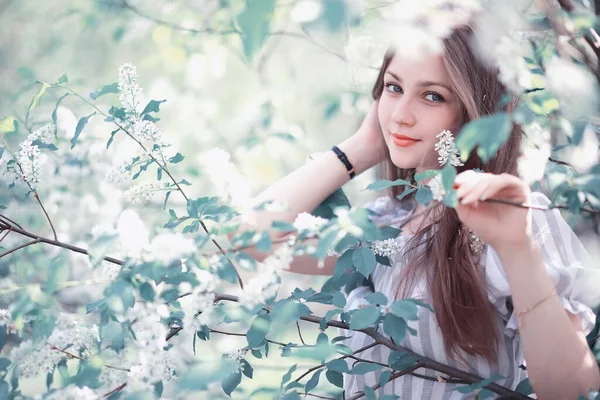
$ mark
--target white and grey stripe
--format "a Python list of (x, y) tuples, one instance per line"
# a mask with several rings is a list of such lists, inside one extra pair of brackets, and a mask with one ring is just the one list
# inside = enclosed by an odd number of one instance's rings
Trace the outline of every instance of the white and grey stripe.
[[(585, 272), (582, 261), (588, 254), (576, 236), (557, 210), (546, 211), (533, 210), (533, 232), (542, 249), (543, 258), (548, 272), (566, 309), (581, 316), (584, 331), (588, 334), (595, 322), (595, 315), (589, 306), (580, 301), (575, 283)], [(459, 366), (459, 368), (486, 378), (498, 374), (506, 378), (496, 383), (513, 389), (528, 375), (519, 367), (524, 361), (514, 314), (509, 306), (510, 292), (506, 277), (497, 255), (491, 247), (486, 246), (482, 262), (482, 272), (485, 276), (488, 287), (488, 298), (497, 310), (497, 324), (503, 335), (499, 343), (499, 365), (491, 365), (484, 359), (472, 356), (466, 357), (472, 367)], [(463, 394), (455, 390), (456, 384), (433, 381), (410, 375), (406, 375), (385, 385), (377, 391), (377, 395), (394, 394), (404, 400), (413, 399), (447, 400), (472, 399), (473, 394)], [(442, 334), (433, 314), (429, 310), (419, 307), (419, 321), (408, 321), (409, 326), (417, 330), (417, 336), (407, 335), (401, 345), (419, 354), (451, 366), (458, 367), (446, 354)], [(375, 290), (383, 293), (390, 300), (394, 299), (396, 286), (402, 266), (401, 256), (391, 258), (392, 268), (378, 264), (372, 275)], [(373, 218), (377, 222), (394, 219), (404, 215), (409, 216), (411, 211), (393, 204), (389, 198), (380, 198), (366, 206), (382, 216)], [(380, 372), (375, 371), (364, 375), (344, 375), (344, 387), (346, 397), (363, 390), (364, 385), (373, 386), (378, 382)], [(366, 287), (357, 287), (348, 294), (345, 312), (369, 303), (363, 298), (371, 291)], [(355, 350), (374, 342), (371, 338), (359, 332), (338, 331), (340, 335), (351, 336), (342, 343)], [(358, 355), (362, 358), (387, 364), (391, 350), (383, 346), (376, 346)], [(422, 279), (412, 291), (411, 297), (428, 298)], [(550, 204), (549, 200), (541, 193), (535, 192), (531, 194), (533, 204)], [(432, 371), (421, 369), (414, 372), (433, 377), (437, 375)], [(408, 237), (401, 236), (396, 239), (405, 245)], [(355, 361), (347, 359), (350, 368)]]

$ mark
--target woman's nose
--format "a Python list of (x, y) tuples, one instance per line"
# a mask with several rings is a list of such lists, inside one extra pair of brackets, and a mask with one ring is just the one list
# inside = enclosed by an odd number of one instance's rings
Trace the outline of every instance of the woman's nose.
[(397, 101), (392, 115), (392, 119), (399, 125), (412, 126), (416, 123), (416, 119), (414, 114), (412, 110), (412, 105), (409, 97), (405, 95)]

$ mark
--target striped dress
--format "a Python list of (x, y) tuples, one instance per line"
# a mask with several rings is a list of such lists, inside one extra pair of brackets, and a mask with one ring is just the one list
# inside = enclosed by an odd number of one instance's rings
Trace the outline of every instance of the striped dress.
[[(499, 374), (504, 378), (495, 383), (513, 389), (527, 376), (525, 370), (519, 367), (524, 363), (516, 316), (512, 309), (509, 286), (498, 256), (490, 246), (485, 245), (479, 268), (486, 278), (488, 299), (496, 308), (496, 321), (502, 334), (499, 343), (499, 363), (491, 366), (485, 359), (467, 355), (470, 366), (458, 365), (448, 358), (445, 351), (442, 334), (433, 314), (427, 308), (419, 307), (419, 320), (408, 322), (408, 326), (416, 330), (416, 335), (407, 334), (401, 345), (420, 355), (486, 378)], [(565, 309), (580, 316), (586, 336), (594, 326), (595, 316), (582, 291), (579, 283), (586, 279), (597, 279), (597, 271), (584, 267), (583, 262), (589, 255), (571, 229), (561, 216), (558, 210), (548, 211), (533, 210), (533, 231), (536, 239), (541, 246), (546, 269), (554, 284)], [(453, 400), (474, 398), (474, 394), (464, 394), (454, 389), (462, 385), (439, 381), (441, 374), (422, 368), (413, 372), (433, 378), (429, 379), (408, 375), (395, 379), (376, 390), (377, 396), (394, 394), (404, 400), (411, 399)], [(403, 266), (401, 254), (390, 257), (392, 267), (378, 264), (371, 276), (375, 291), (383, 293), (392, 303), (396, 283)], [(377, 224), (409, 216), (413, 212), (384, 195), (366, 206), (380, 215), (372, 218)], [(377, 384), (382, 370), (360, 375), (344, 374), (344, 398), (348, 398), (360, 390), (366, 385), (371, 387)], [(360, 332), (338, 330), (339, 335), (351, 337), (341, 342), (355, 351), (373, 342), (371, 338)], [(363, 298), (372, 291), (369, 287), (359, 286), (346, 295), (347, 301), (344, 311), (355, 309), (362, 304), (370, 304)], [(387, 364), (390, 352), (387, 347), (379, 345), (358, 354), (360, 358)], [(420, 281), (416, 284), (411, 296), (429, 302), (424, 282)], [(547, 205), (551, 202), (542, 193), (533, 192), (530, 197), (533, 204)], [(399, 236), (397, 240), (402, 247), (410, 236)], [(351, 368), (355, 361), (347, 358), (348, 367)], [(378, 331), (386, 336), (380, 324)]]

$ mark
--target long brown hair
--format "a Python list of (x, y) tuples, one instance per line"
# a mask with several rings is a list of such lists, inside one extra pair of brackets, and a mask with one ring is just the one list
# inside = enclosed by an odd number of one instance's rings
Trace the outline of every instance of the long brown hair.
[[(407, 262), (396, 291), (396, 298), (406, 298), (420, 273), (424, 273), (430, 298), (438, 324), (442, 332), (447, 353), (455, 360), (467, 360), (459, 350), (471, 355), (482, 357), (492, 363), (497, 363), (497, 350), (500, 333), (496, 324), (494, 308), (488, 300), (485, 280), (478, 266), (480, 261), (471, 253), (468, 230), (461, 223), (454, 209), (443, 207), (436, 215), (436, 223), (423, 228), (408, 240), (405, 257)], [(457, 96), (462, 110), (462, 124), (500, 110), (503, 97), (508, 93), (497, 77), (497, 71), (478, 58), (475, 47), (473, 30), (467, 26), (461, 26), (445, 39), (443, 58), (454, 92)], [(463, 166), (457, 168), (457, 172), (477, 168), (494, 174), (505, 173), (516, 175), (516, 164), (521, 136), (519, 126), (514, 126), (509, 138), (493, 158), (484, 164), (474, 151)], [(415, 169), (399, 169), (389, 158), (380, 165), (381, 178), (391, 180), (402, 179), (414, 182)], [(394, 55), (391, 48), (386, 54), (372, 93), (374, 99), (380, 99), (384, 87), (383, 76)], [(403, 189), (398, 185), (389, 189), (389, 194), (394, 201)], [(505, 109), (510, 112), (517, 100), (513, 99)], [(405, 198), (409, 201), (415, 201), (414, 193)], [(429, 219), (434, 210), (430, 210), (424, 218)]]

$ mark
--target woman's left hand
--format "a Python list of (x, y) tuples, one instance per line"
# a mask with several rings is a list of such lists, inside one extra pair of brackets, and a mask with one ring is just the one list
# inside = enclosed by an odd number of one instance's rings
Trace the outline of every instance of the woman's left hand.
[(479, 173), (472, 170), (468, 170), (456, 175), (454, 187), (458, 193), (459, 203), (456, 210), (461, 221), (486, 243), (498, 250), (501, 247), (509, 247), (525, 245), (530, 243), (532, 233), (531, 226), (531, 214), (530, 209), (492, 202), (483, 202), (484, 199), (492, 199), (504, 200), (516, 203), (529, 203), (530, 193), (530, 188), (521, 178), (505, 173), (501, 174)]

